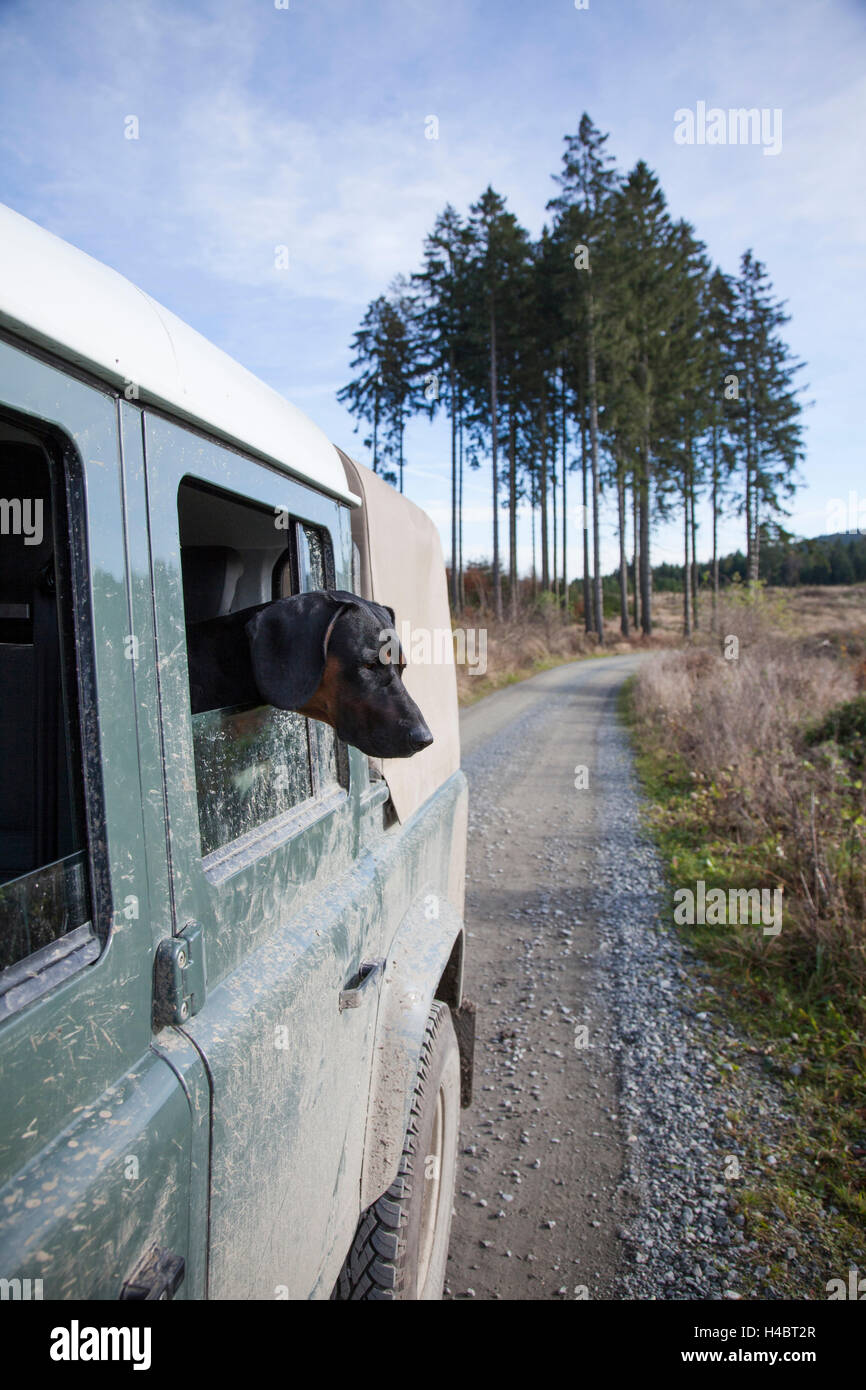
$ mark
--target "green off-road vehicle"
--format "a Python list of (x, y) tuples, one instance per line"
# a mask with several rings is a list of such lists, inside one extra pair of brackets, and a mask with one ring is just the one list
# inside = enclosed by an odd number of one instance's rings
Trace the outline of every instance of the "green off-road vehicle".
[(447, 1255), (460, 1106), (471, 1088), (472, 1007), (462, 1000), (467, 786), (460, 765), (453, 656), (409, 663), (405, 681), (435, 740), (408, 760), (375, 762), (318, 720), (256, 702), (191, 713), (187, 625), (312, 590), (347, 590), (394, 609), (397, 627), (451, 633), (439, 536), (426, 515), (343, 454), (301, 413), (111, 270), (0, 207), (0, 1295), (44, 1300), (440, 1298)]

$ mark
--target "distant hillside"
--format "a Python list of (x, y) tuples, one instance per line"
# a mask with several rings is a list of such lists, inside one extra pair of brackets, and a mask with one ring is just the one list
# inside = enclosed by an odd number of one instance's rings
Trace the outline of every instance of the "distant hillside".
[[(763, 542), (760, 552), (760, 576), (769, 586), (825, 585), (844, 585), (866, 581), (866, 535), (854, 532), (834, 534), (804, 539), (787, 538)], [(653, 568), (653, 587), (660, 592), (682, 589), (683, 565), (663, 564)], [(719, 559), (720, 582), (723, 586), (738, 576), (744, 582), (747, 576), (746, 558), (740, 550)], [(710, 582), (710, 563), (705, 561), (698, 566), (702, 584)]]

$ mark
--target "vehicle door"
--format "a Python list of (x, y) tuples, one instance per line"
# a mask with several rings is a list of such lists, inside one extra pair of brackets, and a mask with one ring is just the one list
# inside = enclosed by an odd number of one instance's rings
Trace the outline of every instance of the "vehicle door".
[[(325, 725), (267, 706), (237, 706), (191, 715), (185, 623), (232, 612), (303, 589), (351, 586), (351, 536), (346, 508), (272, 468), (147, 411), (145, 437), (175, 933), (205, 943), (207, 987), (194, 999), (183, 1031), (205, 1059), (213, 1090), (210, 1220), (210, 1297), (258, 1299), (328, 1297), (358, 1220), (360, 1177), (379, 979), (361, 972), (377, 911), (376, 891), (356, 863), (359, 779), (367, 773), (362, 755), (341, 745)], [(346, 990), (359, 1007), (340, 1007)]]
[(156, 673), (144, 511), (141, 436), (131, 438), (127, 485), (122, 468), (122, 407), (115, 396), (6, 338), (0, 340), (0, 851), (0, 1290), (2, 1298), (87, 1299), (202, 1296), (205, 1284), (207, 1158), (196, 1150), (196, 1135), (207, 1132), (207, 1087), (201, 1059), (181, 1036), (153, 1039), (151, 1014), (152, 965), (157, 944), (171, 929), (164, 820), (148, 818), (145, 802), (161, 784), (153, 725)]

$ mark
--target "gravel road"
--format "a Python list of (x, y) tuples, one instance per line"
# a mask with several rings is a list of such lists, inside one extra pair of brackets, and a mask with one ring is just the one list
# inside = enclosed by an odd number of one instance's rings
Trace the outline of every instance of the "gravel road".
[(738, 1298), (738, 1261), (750, 1253), (724, 1172), (736, 1149), (710, 1069), (706, 1016), (693, 1007), (699, 972), (687, 949), (659, 917), (663, 883), (660, 862), (640, 830), (640, 804), (628, 741), (616, 718), (616, 694), (642, 658), (624, 655), (565, 665), (503, 690), (461, 713), (463, 762), (470, 784), (466, 993), (478, 1003), (475, 1103), (464, 1113), (446, 1297), (486, 1299)]

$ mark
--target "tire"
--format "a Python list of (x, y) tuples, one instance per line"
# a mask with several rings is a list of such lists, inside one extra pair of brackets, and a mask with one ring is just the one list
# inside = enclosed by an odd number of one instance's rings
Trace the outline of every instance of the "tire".
[(448, 1005), (434, 1000), (425, 1029), (398, 1175), (387, 1191), (363, 1214), (353, 1243), (331, 1297), (338, 1300), (438, 1300), (442, 1296), (448, 1250), (455, 1179), (460, 1109), (460, 1055)]

